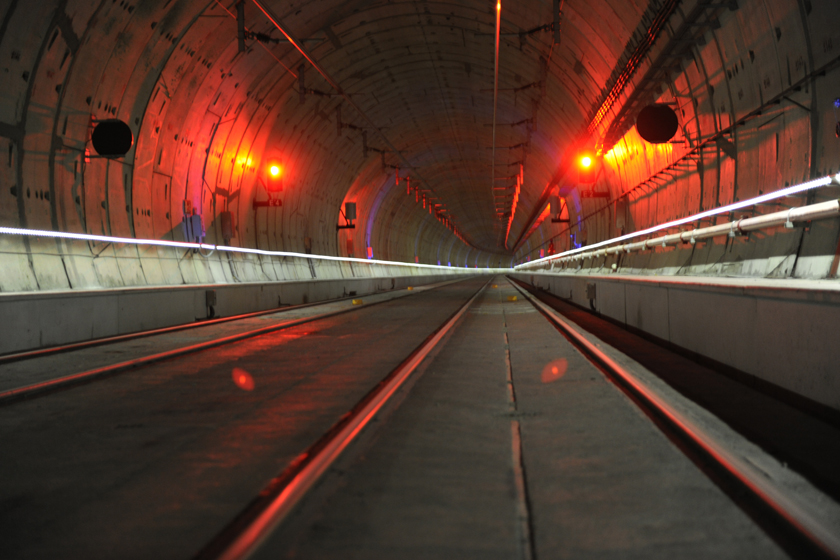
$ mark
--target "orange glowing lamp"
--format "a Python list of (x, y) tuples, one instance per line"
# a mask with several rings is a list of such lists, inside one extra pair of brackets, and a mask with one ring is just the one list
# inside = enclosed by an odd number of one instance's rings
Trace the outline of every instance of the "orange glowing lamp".
[(266, 178), (265, 185), (268, 192), (271, 193), (281, 192), (283, 189), (283, 179), (284, 169), (281, 163), (277, 161), (269, 161), (266, 172)]
[(597, 166), (594, 158), (590, 155), (584, 155), (579, 158), (579, 183), (594, 183), (597, 176)]

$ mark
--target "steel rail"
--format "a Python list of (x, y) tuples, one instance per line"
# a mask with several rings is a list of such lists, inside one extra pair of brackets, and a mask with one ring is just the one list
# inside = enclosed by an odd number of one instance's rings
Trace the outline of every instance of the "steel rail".
[(194, 322), (105, 337), (84, 341), (38, 349), (0, 355), (0, 365), (30, 359), (36, 358), (93, 347), (185, 330), (210, 326), (260, 316), (280, 313), (362, 297), (356, 295), (297, 305), (291, 305), (264, 310), (205, 320), (198, 320)]
[[(213, 348), (323, 319), (329, 318), (400, 299), (422, 291), (413, 291), (396, 297), (380, 301), (346, 308), (335, 311), (284, 322), (179, 348), (105, 366), (0, 392), (0, 406), (62, 390), (128, 371), (143, 366)], [(429, 290), (441, 287), (446, 283), (435, 286)]]
[[(252, 556), (268, 538), (272, 532), (295, 507), (330, 466), (364, 429), (430, 353), (451, 330), (492, 280), (491, 278), (462, 306), (420, 344), (417, 348), (317, 442), (298, 457), (278, 478), (280, 482), (269, 485), (259, 496), (265, 499), (252, 506), (258, 510), (242, 528), (235, 525), (228, 528), (230, 535), (225, 530), (196, 557), (200, 559), (213, 558), (217, 560), (243, 560)], [(247, 508), (240, 517), (248, 514)]]
[[(30, 359), (61, 353), (136, 339), (190, 329), (198, 328), (260, 316), (281, 313), (363, 297), (363, 295), (350, 295), (342, 297), (302, 304), (284, 306), (266, 310), (244, 313), (231, 316), (197, 321), (193, 323), (189, 323), (105, 337), (62, 345), (0, 355), (0, 365)], [(465, 280), (465, 278), (456, 278), (456, 279), (425, 285), (421, 285), (414, 289), (422, 290), (440, 287), (449, 284)]]
[(533, 305), (540, 311), (589, 358), (596, 362), (614, 376), (636, 397), (663, 419), (678, 433), (703, 452), (728, 474), (783, 520), (802, 537), (829, 558), (840, 559), (840, 537), (835, 528), (828, 526), (800, 499), (774, 484), (763, 472), (732, 452), (691, 419), (679, 411), (648, 385), (614, 360), (589, 340), (582, 332), (565, 321), (558, 312), (538, 299), (509, 278), (511, 284)]

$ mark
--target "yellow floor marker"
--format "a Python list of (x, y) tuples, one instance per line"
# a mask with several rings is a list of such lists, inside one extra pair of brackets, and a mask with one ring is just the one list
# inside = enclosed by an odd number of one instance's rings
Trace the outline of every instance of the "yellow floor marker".
[(412, 286), (408, 286), (407, 289), (408, 291), (412, 291), (414, 288)]
[(517, 301), (517, 296), (515, 295), (511, 295), (513, 296), (508, 296), (507, 299), (509, 302), (513, 302)]
[(359, 305), (363, 304), (363, 300), (361, 299), (353, 299), (352, 302), (353, 305)]
[(498, 285), (497, 284), (493, 284), (492, 287), (493, 288), (498, 288)]

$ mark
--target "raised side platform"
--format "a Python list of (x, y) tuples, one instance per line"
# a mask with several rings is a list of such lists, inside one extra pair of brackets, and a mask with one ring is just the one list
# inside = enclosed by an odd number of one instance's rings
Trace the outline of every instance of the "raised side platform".
[[(0, 294), (0, 355), (15, 352), (188, 323), (212, 317), (221, 317), (272, 309), (287, 305), (317, 302), (354, 295), (362, 295), (456, 279), (461, 276), (453, 272), (448, 274), (362, 278), (349, 278), (285, 282), (170, 286), (97, 290), (70, 290)], [(214, 297), (215, 304), (207, 305)], [(208, 298), (208, 292), (216, 292)]]
[(840, 330), (840, 283), (831, 281), (795, 281), (752, 279), (684, 277), (677, 278), (533, 273), (516, 273), (511, 276), (581, 306), (594, 309), (597, 313), (684, 349), (741, 371), (818, 403), (840, 410), (840, 347), (836, 335)]

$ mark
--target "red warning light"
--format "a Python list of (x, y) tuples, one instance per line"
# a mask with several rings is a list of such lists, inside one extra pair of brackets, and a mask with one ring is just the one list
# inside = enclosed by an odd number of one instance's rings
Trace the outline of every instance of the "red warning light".
[(271, 193), (279, 192), (283, 190), (283, 183), (284, 167), (279, 161), (270, 161), (267, 166), (266, 171), (266, 178), (265, 185), (267, 190)]
[(579, 166), (579, 183), (594, 183), (597, 175), (597, 167), (595, 159), (591, 155), (585, 154), (580, 157), (578, 162)]

